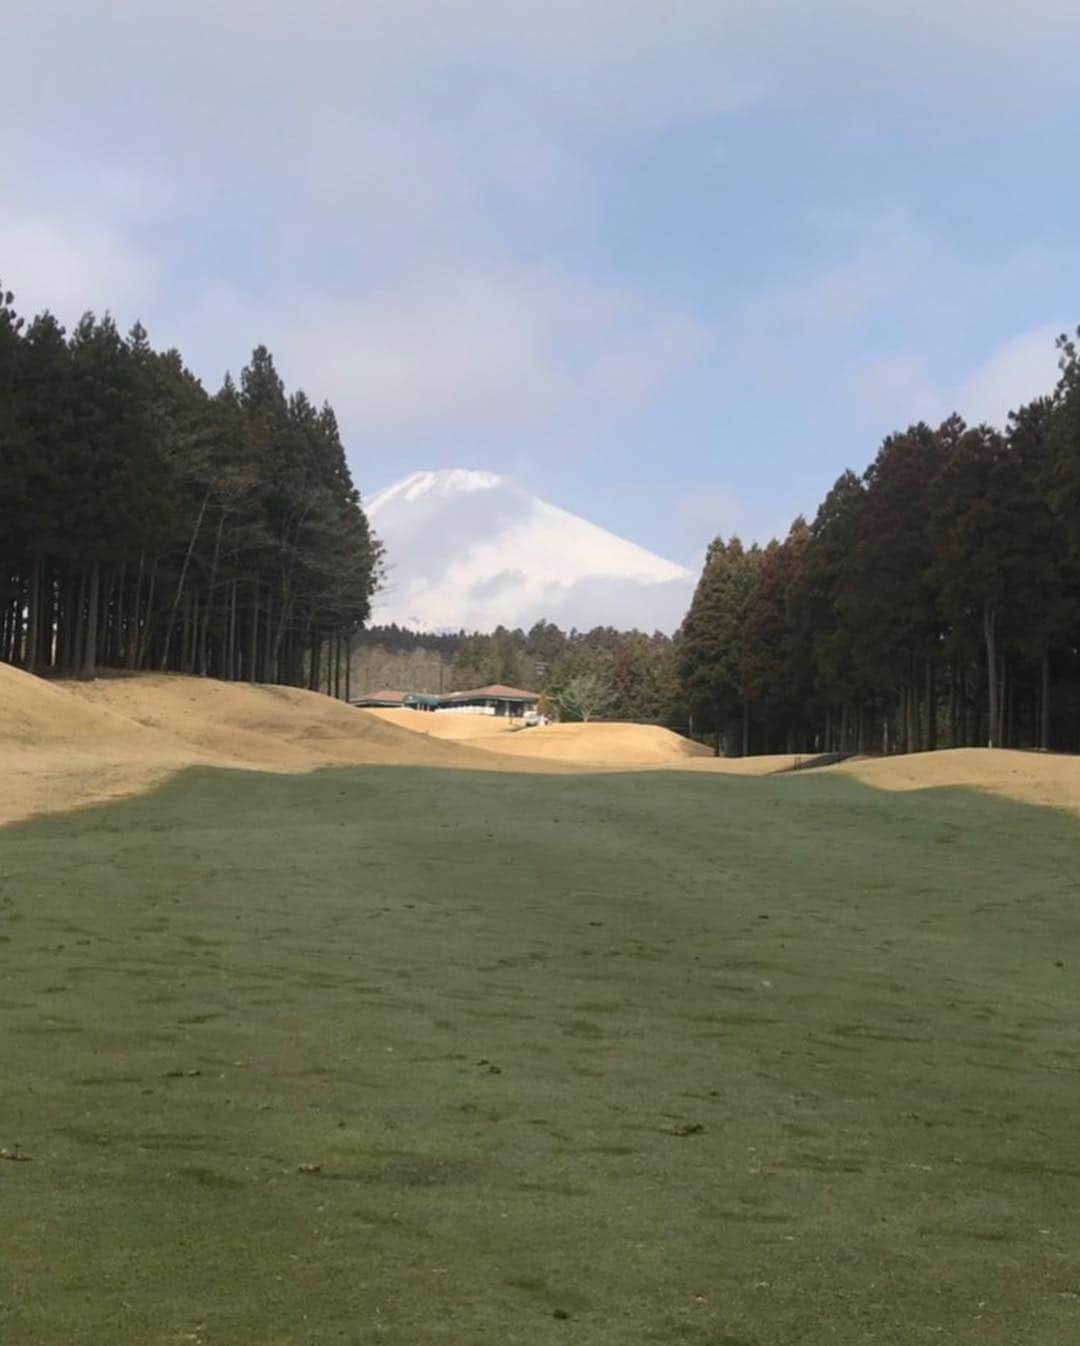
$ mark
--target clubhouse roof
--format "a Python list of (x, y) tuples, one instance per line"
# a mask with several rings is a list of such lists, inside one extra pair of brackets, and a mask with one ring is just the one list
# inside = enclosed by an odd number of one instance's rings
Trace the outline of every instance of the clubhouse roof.
[(515, 717), (536, 709), (539, 698), (538, 693), (501, 684), (490, 684), (482, 687), (438, 695), (423, 693), (409, 693), (388, 689), (368, 693), (352, 698), (352, 704), (361, 708), (408, 708), (420, 710), (457, 711), (473, 710), (478, 712)]

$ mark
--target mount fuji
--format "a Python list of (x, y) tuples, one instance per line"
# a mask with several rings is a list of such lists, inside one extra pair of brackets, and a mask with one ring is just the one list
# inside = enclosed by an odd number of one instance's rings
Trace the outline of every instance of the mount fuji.
[(451, 469), (414, 472), (366, 501), (367, 518), (386, 549), (387, 582), (373, 602), (372, 623), (398, 625), (421, 631), (464, 630), (489, 631), (500, 625), (527, 628), (540, 618), (583, 631), (597, 625), (671, 632), (681, 621), (692, 595), (694, 577), (690, 571), (525, 491), (506, 477), (483, 471)]

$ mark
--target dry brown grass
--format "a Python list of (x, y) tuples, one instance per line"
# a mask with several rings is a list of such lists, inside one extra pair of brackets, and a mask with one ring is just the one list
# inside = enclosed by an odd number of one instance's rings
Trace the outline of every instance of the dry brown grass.
[(492, 753), (521, 760), (558, 762), (607, 768), (680, 765), (696, 758), (714, 760), (709, 750), (666, 729), (652, 725), (613, 722), (561, 724), (525, 728), (502, 717), (448, 713), (426, 713), (403, 709), (371, 712), (388, 722), (440, 740), (475, 744)]
[(400, 765), (492, 770), (496, 761), (464, 745), (443, 744), (392, 725), (326, 697), (295, 689), (234, 684), (172, 675), (109, 676), (91, 683), (49, 682), (0, 664), (0, 824), (143, 792), (186, 767), (204, 765), (293, 772), (345, 765)]
[(974, 789), (1028, 803), (1080, 812), (1080, 758), (1051, 754), (1000, 749), (963, 748), (879, 759), (855, 759), (824, 770), (849, 775), (865, 784), (881, 789), (903, 791), (951, 787)]
[(148, 790), (161, 780), (186, 766), (203, 764), (208, 759), (196, 749), (163, 733), (132, 722), (104, 707), (89, 705), (71, 695), (65, 686), (52, 685), (0, 663), (0, 823)]
[(375, 708), (367, 712), (387, 723), (434, 738), (456, 742), (471, 742), (475, 740), (485, 740), (522, 732), (519, 722), (513, 722), (505, 717), (457, 713), (434, 713), (405, 708)]
[[(718, 760), (705, 748), (657, 726), (610, 723), (561, 725), (516, 729), (493, 717), (439, 715), (408, 711), (363, 711), (303, 690), (153, 674), (103, 677), (94, 682), (51, 683), (0, 664), (0, 824), (143, 792), (185, 767), (206, 765), (293, 773), (347, 765), (419, 766), (508, 772), (566, 772), (674, 770), (752, 776), (787, 770), (796, 759), (787, 755)], [(829, 768), (881, 790), (914, 790), (950, 786), (978, 789), (1022, 801), (1080, 812), (1080, 759), (1019, 752), (964, 749), (886, 759), (860, 759)]]
[(763, 776), (791, 770), (799, 759), (796, 755), (784, 754), (751, 756), (743, 758), (717, 758), (711, 755), (695, 757), (682, 763), (680, 769), (744, 776)]
[(708, 749), (659, 726), (610, 722), (598, 723), (558, 724), (532, 728), (486, 741), (485, 748), (500, 755), (561, 762), (589, 764), (606, 767), (627, 767), (648, 765), (678, 766), (687, 760), (708, 755)]
[(286, 771), (304, 771), (332, 765), (482, 766), (486, 763), (467, 748), (435, 742), (328, 697), (297, 688), (227, 682), (168, 674), (144, 674), (101, 678), (91, 683), (67, 683), (61, 687), (92, 709), (106, 709), (140, 725), (164, 732), (223, 764)]

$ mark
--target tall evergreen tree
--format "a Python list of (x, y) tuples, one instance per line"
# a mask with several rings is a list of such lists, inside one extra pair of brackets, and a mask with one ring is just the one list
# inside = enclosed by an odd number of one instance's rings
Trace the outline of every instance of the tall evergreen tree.
[[(371, 594), (379, 578), (380, 546), (369, 530), (330, 406), (315, 410), (301, 392), (289, 399), (266, 348), (257, 348), (237, 390), (229, 379), (217, 397), (209, 397), (175, 351), (156, 352), (140, 324), (124, 339), (111, 319), (84, 315), (69, 340), (47, 312), (24, 327), (5, 291), (0, 306), (0, 657), (36, 669), (93, 674), (98, 665), (162, 669), (341, 688), (347, 642), (368, 616)], [(328, 642), (334, 647), (334, 673), (327, 674), (322, 654)]]
[(749, 710), (744, 680), (743, 630), (761, 557), (756, 547), (746, 551), (737, 536), (725, 543), (719, 536), (709, 545), (704, 568), (679, 635), (679, 665), (693, 730), (713, 733), (718, 753), (723, 745), (731, 756), (747, 747)]

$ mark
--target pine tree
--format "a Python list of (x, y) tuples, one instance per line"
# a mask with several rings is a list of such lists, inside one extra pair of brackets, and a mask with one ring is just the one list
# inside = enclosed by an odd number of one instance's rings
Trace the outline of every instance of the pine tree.
[(724, 746), (734, 756), (737, 744), (745, 748), (748, 735), (748, 706), (743, 677), (743, 632), (761, 554), (755, 547), (747, 551), (736, 536), (726, 543), (719, 536), (709, 546), (704, 568), (678, 638), (680, 675), (690, 713), (692, 730), (713, 733), (717, 752)]
[(381, 548), (371, 534), (349, 471), (331, 407), (315, 411), (301, 392), (288, 399), (266, 348), (257, 348), (238, 392), (230, 381), (211, 399), (175, 351), (156, 352), (139, 323), (124, 340), (109, 317), (83, 316), (69, 340), (50, 314), (39, 315), (25, 330), (6, 292), (0, 296), (0, 635), (0, 658), (91, 677), (99, 664), (300, 682), (309, 676), (319, 686), (320, 651), (328, 636), (335, 645), (335, 689), (342, 690), (342, 658), (354, 633), (367, 618), (372, 591), (379, 581)]

